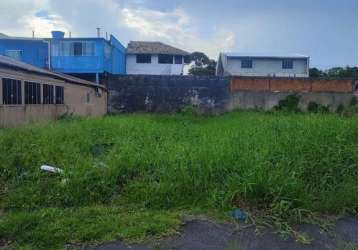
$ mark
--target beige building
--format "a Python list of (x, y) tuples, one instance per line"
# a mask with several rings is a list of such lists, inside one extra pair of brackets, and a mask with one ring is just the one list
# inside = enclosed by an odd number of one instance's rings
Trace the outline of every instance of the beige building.
[(107, 91), (104, 86), (66, 75), (53, 72), (32, 66), (4, 56), (0, 56), (0, 127), (16, 125), (31, 122), (46, 120), (57, 119), (63, 116), (104, 116), (107, 112)]

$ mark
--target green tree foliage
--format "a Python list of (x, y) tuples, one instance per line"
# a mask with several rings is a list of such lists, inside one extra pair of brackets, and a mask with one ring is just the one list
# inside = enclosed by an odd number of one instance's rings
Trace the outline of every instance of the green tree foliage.
[(205, 75), (215, 75), (216, 69), (216, 61), (211, 59), (206, 55), (202, 52), (193, 52), (190, 56), (191, 62), (194, 62), (194, 64), (189, 70), (189, 74), (192, 75), (202, 76)]
[(311, 68), (310, 71), (310, 77), (323, 77), (342, 78), (358, 78), (358, 67), (350, 67), (348, 66), (344, 68), (342, 67), (334, 67), (330, 69), (323, 71), (316, 68)]
[(310, 77), (319, 78), (317, 77), (322, 77), (324, 76), (324, 72), (322, 71), (317, 68), (310, 68), (309, 73)]

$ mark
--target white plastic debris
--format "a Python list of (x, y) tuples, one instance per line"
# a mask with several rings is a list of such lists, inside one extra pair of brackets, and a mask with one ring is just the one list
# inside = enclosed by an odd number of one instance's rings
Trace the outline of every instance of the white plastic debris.
[(59, 168), (54, 167), (46, 165), (42, 165), (40, 168), (41, 170), (54, 173), (61, 173), (59, 174), (63, 173), (63, 170)]

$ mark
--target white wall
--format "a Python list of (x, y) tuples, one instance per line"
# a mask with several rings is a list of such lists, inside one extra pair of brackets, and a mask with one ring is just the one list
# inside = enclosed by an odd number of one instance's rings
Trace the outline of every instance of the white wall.
[(180, 64), (159, 64), (158, 61), (158, 55), (152, 55), (151, 63), (149, 64), (142, 63), (140, 64), (136, 63), (136, 55), (127, 55), (126, 60), (126, 68), (127, 74), (142, 75), (146, 74), (147, 75), (179, 75), (183, 73), (183, 71), (184, 63)]
[(282, 59), (274, 59), (254, 58), (252, 59), (253, 63), (253, 68), (241, 68), (241, 58), (227, 58), (227, 64), (226, 73), (231, 75), (248, 76), (267, 76), (288, 77), (309, 77), (308, 66), (308, 59), (293, 59), (293, 69), (282, 69)]

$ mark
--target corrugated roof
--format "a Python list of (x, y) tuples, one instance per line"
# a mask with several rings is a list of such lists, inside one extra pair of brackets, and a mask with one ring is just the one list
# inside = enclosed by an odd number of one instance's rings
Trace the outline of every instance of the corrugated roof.
[(310, 57), (305, 55), (299, 54), (283, 54), (271, 53), (273, 54), (263, 53), (223, 53), (228, 57), (242, 57), (261, 58), (281, 58), (279, 59), (286, 58), (291, 58), (306, 59)]
[(130, 54), (164, 54), (177, 55), (181, 55), (185, 56), (191, 54), (185, 51), (171, 46), (160, 42), (156, 42), (138, 41), (130, 41), (127, 48), (127, 53)]
[(34, 73), (44, 75), (69, 82), (71, 83), (85, 85), (102, 88), (105, 89), (105, 86), (97, 84), (78, 78), (69, 75), (58, 73), (37, 67), (14, 59), (9, 57), (0, 55), (0, 67), (2, 65)]

